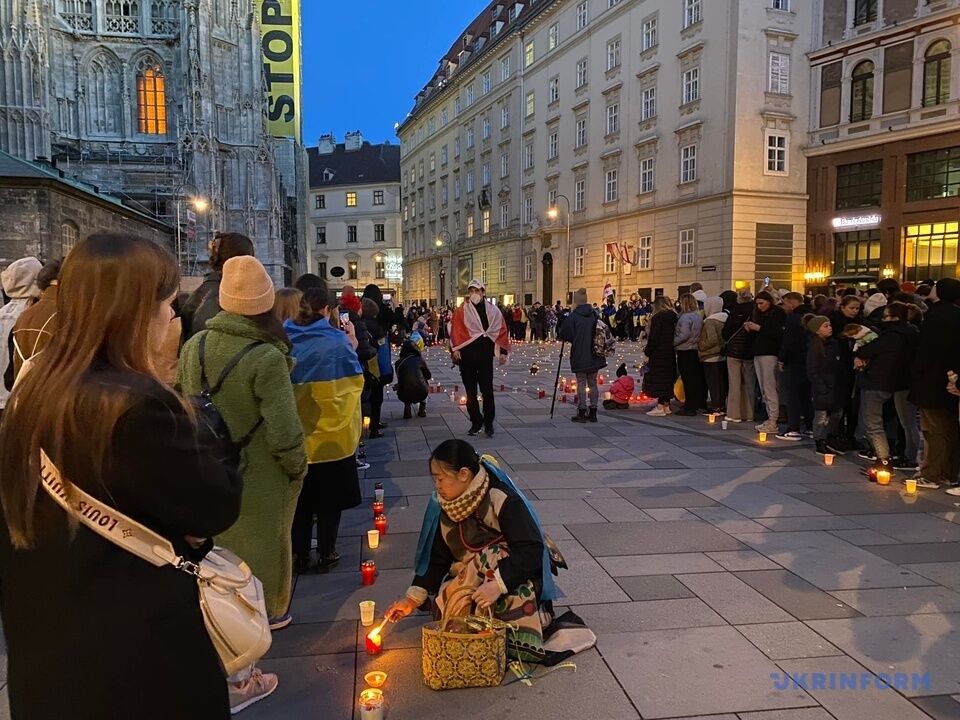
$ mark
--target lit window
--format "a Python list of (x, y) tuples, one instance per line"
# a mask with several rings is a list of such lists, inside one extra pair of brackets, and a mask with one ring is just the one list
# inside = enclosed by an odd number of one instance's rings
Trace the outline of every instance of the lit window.
[(140, 70), (137, 76), (138, 129), (141, 134), (160, 135), (165, 135), (167, 131), (166, 114), (165, 79), (162, 70), (159, 65), (150, 65)]
[(490, 212), (489, 208), (486, 208), (481, 211), (482, 228), (482, 232), (486, 234), (490, 232)]
[(346, 207), (357, 207), (357, 192), (346, 192)]
[(348, 262), (348, 279), (354, 280), (358, 279), (358, 262), (354, 261)]
[(682, 183), (694, 182), (697, 178), (697, 145), (689, 145), (681, 148), (680, 154), (681, 158), (680, 181)]
[(619, 173), (617, 169), (610, 169), (605, 174), (605, 202), (614, 202), (618, 199), (619, 191)]
[(678, 265), (682, 267), (692, 266), (695, 261), (695, 247), (696, 229), (685, 229), (680, 231), (678, 261)]
[(525, 59), (525, 66), (528, 67), (532, 65), (535, 61), (535, 45), (533, 40), (526, 42), (524, 55)]
[(467, 216), (467, 237), (471, 238), (474, 236), (475, 226), (475, 220), (472, 213)]

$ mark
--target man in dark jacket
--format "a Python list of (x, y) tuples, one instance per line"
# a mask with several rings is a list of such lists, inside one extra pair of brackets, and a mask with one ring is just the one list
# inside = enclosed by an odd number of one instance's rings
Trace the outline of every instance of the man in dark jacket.
[(919, 436), (916, 425), (916, 407), (908, 401), (909, 371), (914, 361), (919, 340), (919, 331), (908, 322), (908, 309), (904, 303), (893, 303), (884, 307), (879, 338), (857, 349), (854, 364), (863, 370), (860, 378), (861, 398), (861, 412), (865, 433), (872, 446), (880, 468), (889, 470), (893, 464), (887, 433), (884, 424), (884, 404), (893, 399), (906, 438), (904, 457), (896, 464), (903, 469), (916, 469)]
[(958, 398), (947, 391), (947, 372), (960, 372), (960, 308), (956, 304), (960, 297), (960, 281), (950, 278), (939, 280), (930, 295), (931, 300), (936, 300), (928, 312), (922, 327), (916, 360), (914, 364), (910, 400), (920, 408), (921, 431), (925, 441), (925, 450), (917, 485), (931, 490), (946, 485), (948, 494), (960, 496), (957, 480), (960, 473), (960, 429), (958, 425)]
[(726, 420), (736, 423), (754, 420), (756, 390), (756, 376), (753, 359), (754, 355), (753, 348), (755, 334), (746, 331), (744, 326), (751, 318), (755, 309), (753, 294), (748, 290), (742, 290), (737, 297), (737, 302), (724, 326), (722, 335), (725, 342), (729, 379)]
[(587, 300), (587, 294), (585, 288), (581, 288), (574, 293), (574, 302), (575, 308), (570, 316), (564, 323), (559, 335), (560, 339), (571, 344), (570, 359), (571, 372), (576, 375), (578, 399), (578, 413), (572, 420), (579, 423), (597, 422), (597, 411), (599, 399), (597, 376), (599, 371), (607, 365), (605, 357), (594, 355), (594, 336), (597, 326), (597, 319), (592, 307)]
[(206, 323), (220, 312), (219, 294), (223, 265), (230, 258), (241, 256), (255, 256), (254, 245), (247, 236), (236, 233), (217, 233), (209, 245), (209, 262), (211, 269), (200, 286), (194, 291), (183, 306), (181, 318), (183, 338), (183, 343), (206, 328)]
[(801, 424), (805, 418), (807, 430), (812, 430), (812, 406), (810, 398), (809, 382), (806, 376), (806, 360), (809, 334), (803, 324), (803, 317), (808, 313), (812, 313), (812, 308), (804, 302), (803, 296), (795, 292), (790, 292), (783, 295), (781, 307), (786, 314), (784, 330), (779, 356), (779, 366), (782, 395), (787, 409), (787, 430), (777, 435), (779, 439), (789, 441), (802, 441)]
[(382, 376), (379, 367), (378, 355), (381, 351), (381, 346), (386, 346), (387, 350), (383, 352), (389, 352), (389, 345), (386, 331), (381, 323), (382, 305), (375, 299), (380, 291), (368, 294), (369, 285), (361, 300), (361, 324), (369, 335), (371, 349), (374, 355), (363, 365), (364, 375), (363, 407), (366, 416), (370, 418), (370, 430), (368, 436), (372, 440), (382, 437), (382, 431), (386, 426), (381, 420), (384, 383), (392, 383), (392, 373), (386, 377)]

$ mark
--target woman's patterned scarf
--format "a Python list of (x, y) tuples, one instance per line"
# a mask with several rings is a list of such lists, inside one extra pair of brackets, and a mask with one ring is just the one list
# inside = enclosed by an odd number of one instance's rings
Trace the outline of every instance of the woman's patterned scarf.
[(471, 516), (478, 508), (488, 491), (490, 483), (489, 477), (485, 469), (481, 466), (480, 470), (474, 477), (463, 494), (454, 500), (448, 501), (438, 496), (439, 503), (443, 510), (453, 522), (459, 523)]

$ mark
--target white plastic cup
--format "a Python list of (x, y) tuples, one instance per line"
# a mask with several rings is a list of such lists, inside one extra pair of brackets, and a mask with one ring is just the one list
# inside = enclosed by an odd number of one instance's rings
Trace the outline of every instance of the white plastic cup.
[(363, 601), (359, 603), (361, 626), (368, 627), (374, 625), (375, 613), (375, 601)]
[(721, 423), (722, 430), (727, 430), (728, 428), (728, 421), (724, 420)]
[(374, 529), (375, 530), (368, 530), (367, 533), (368, 545), (370, 549), (377, 549), (379, 545), (380, 534), (378, 530)]
[(834, 454), (829, 454), (829, 453), (824, 455), (824, 462), (826, 466), (831, 466), (834, 464), (835, 456)]
[(368, 689), (361, 692), (360, 703), (360, 714), (361, 720), (383, 720), (384, 716), (384, 704), (383, 693), (378, 689)]
[(375, 502), (384, 502), (385, 489), (381, 488), (379, 489), (375, 489)]

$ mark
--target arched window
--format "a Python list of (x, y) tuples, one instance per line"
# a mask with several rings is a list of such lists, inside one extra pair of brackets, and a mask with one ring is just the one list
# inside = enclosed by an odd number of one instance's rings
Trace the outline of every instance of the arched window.
[(116, 62), (105, 53), (100, 53), (88, 63), (86, 94), (88, 129), (91, 134), (104, 136), (120, 134), (121, 128), (119, 91), (121, 87), (121, 75)]
[(945, 40), (941, 40), (932, 44), (925, 53), (922, 106), (932, 106), (946, 103), (950, 96), (951, 44)]
[(138, 132), (142, 134), (157, 135), (165, 135), (167, 131), (166, 114), (165, 79), (162, 69), (158, 63), (144, 61), (137, 69), (137, 104)]
[(874, 63), (870, 61), (864, 61), (855, 66), (853, 71), (851, 89), (851, 99), (850, 122), (869, 120), (872, 116), (874, 91)]
[(78, 241), (78, 227), (69, 221), (61, 224), (61, 256), (64, 257), (71, 251)]

